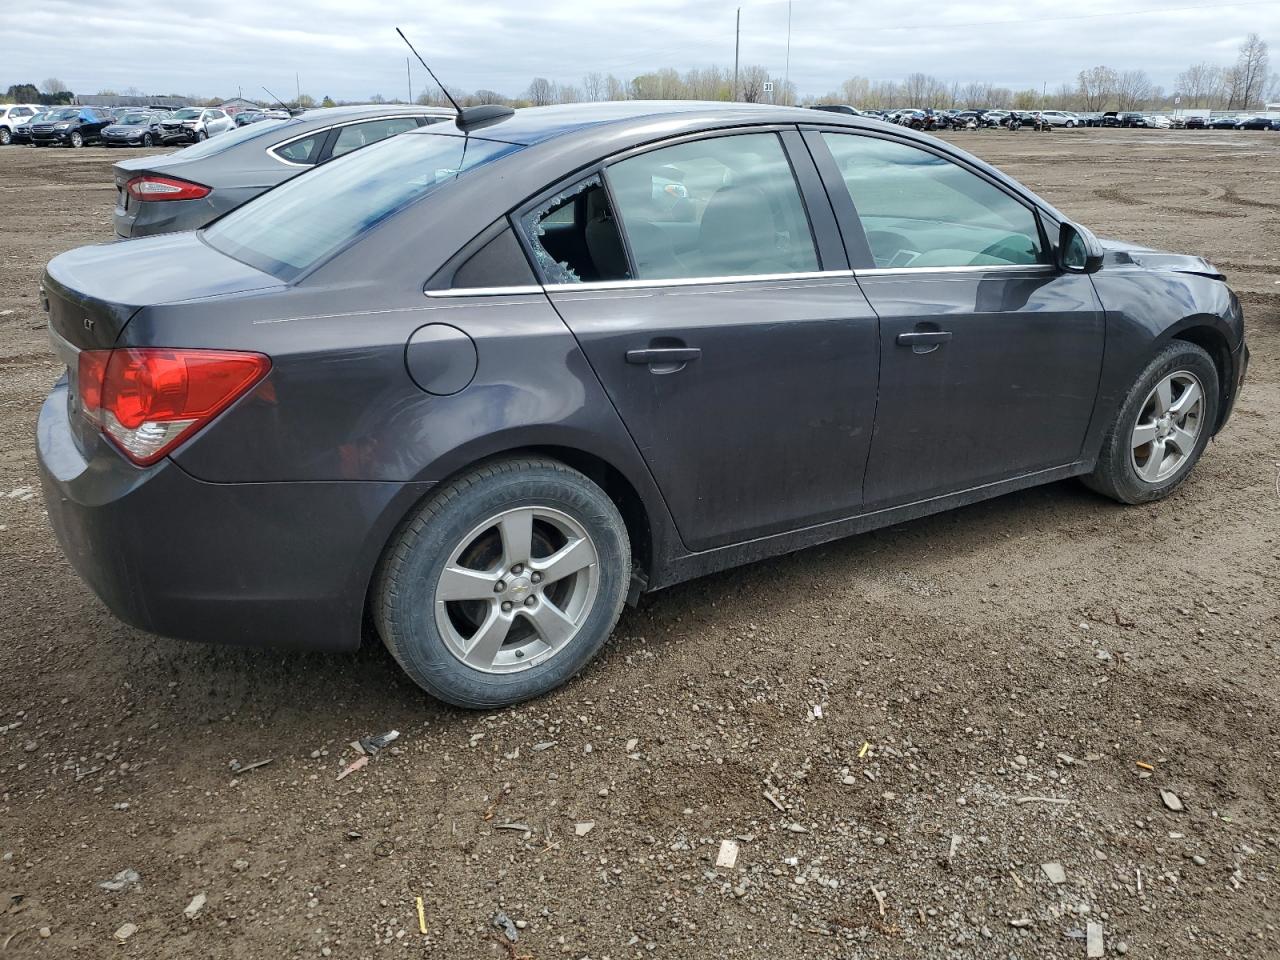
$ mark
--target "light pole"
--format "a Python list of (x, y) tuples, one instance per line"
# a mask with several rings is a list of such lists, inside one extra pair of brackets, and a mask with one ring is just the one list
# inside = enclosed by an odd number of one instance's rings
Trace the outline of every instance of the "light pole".
[(784, 104), (787, 103), (789, 96), (789, 69), (791, 38), (791, 24), (792, 0), (788, 0), (787, 19), (786, 54), (785, 60), (784, 75), (784, 87), (783, 94)]
[(735, 36), (735, 48), (734, 73), (732, 99), (735, 103), (738, 101), (739, 54), (740, 44), (740, 26), (741, 8), (738, 6), (736, 15)]

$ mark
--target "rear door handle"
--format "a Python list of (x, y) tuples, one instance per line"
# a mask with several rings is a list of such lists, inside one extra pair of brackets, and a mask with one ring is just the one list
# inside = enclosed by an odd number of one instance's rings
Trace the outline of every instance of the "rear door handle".
[(953, 334), (949, 331), (919, 331), (915, 332), (900, 333), (895, 340), (900, 345), (908, 346), (929, 345), (939, 345), (952, 339)]
[(628, 350), (626, 354), (626, 362), (634, 364), (683, 364), (700, 358), (701, 354), (700, 348), (686, 347), (665, 347)]

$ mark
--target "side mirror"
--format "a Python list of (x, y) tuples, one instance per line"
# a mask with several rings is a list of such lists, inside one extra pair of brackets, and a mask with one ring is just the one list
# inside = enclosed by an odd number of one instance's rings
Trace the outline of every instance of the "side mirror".
[(1076, 273), (1092, 273), (1097, 271), (1103, 266), (1104, 250), (1095, 235), (1086, 228), (1064, 221), (1060, 228), (1059, 240), (1057, 253), (1059, 266), (1064, 271)]

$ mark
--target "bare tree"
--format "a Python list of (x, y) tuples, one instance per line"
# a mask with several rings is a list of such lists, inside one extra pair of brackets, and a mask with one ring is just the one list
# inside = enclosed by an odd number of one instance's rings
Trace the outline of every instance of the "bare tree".
[(507, 103), (507, 98), (498, 92), (486, 89), (477, 89), (473, 95), (477, 105), (496, 104)]
[(585, 100), (594, 102), (605, 98), (605, 85), (603, 76), (598, 72), (593, 71), (584, 76), (582, 82), (582, 88)]
[(555, 84), (546, 78), (536, 77), (530, 84), (525, 95), (533, 106), (542, 106), (557, 103), (557, 93)]
[(1209, 103), (1220, 84), (1222, 71), (1220, 67), (1203, 62), (1192, 65), (1177, 75), (1176, 87), (1187, 107), (1200, 107), (1202, 102)]
[(1245, 108), (1262, 99), (1263, 90), (1268, 78), (1269, 61), (1267, 44), (1255, 33), (1251, 33), (1240, 47), (1236, 67), (1238, 86), (1239, 107)]
[(1117, 90), (1119, 79), (1117, 72), (1109, 67), (1101, 65), (1081, 71), (1078, 75), (1077, 82), (1080, 96), (1086, 111), (1103, 111)]
[(1152, 83), (1146, 72), (1142, 70), (1129, 70), (1120, 74), (1116, 88), (1117, 105), (1119, 110), (1128, 111), (1141, 108), (1152, 95)]
[(69, 89), (64, 82), (57, 78), (50, 77), (42, 82), (41, 89), (44, 93), (51, 95), (55, 95), (68, 92)]
[(764, 67), (757, 65), (745, 66), (740, 70), (738, 84), (740, 101), (748, 103), (765, 102), (767, 98), (764, 89), (764, 84), (770, 81), (769, 73)]
[(869, 91), (870, 84), (866, 77), (854, 76), (844, 81), (841, 86), (840, 96), (845, 103), (855, 106), (861, 106), (866, 102)]
[(608, 74), (605, 80), (605, 98), (610, 101), (615, 101), (628, 99), (626, 85), (612, 74)]

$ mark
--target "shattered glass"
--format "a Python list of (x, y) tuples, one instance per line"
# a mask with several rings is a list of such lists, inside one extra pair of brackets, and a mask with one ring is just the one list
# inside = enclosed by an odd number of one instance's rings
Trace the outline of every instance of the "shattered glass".
[(544, 219), (567, 203), (588, 190), (602, 186), (601, 179), (597, 174), (575, 184), (565, 190), (548, 197), (546, 201), (523, 215), (522, 222), (526, 235), (533, 240), (531, 245), (538, 266), (544, 275), (548, 284), (581, 283), (581, 278), (566, 262), (558, 261), (543, 248), (539, 238), (545, 235), (545, 228), (541, 225)]

